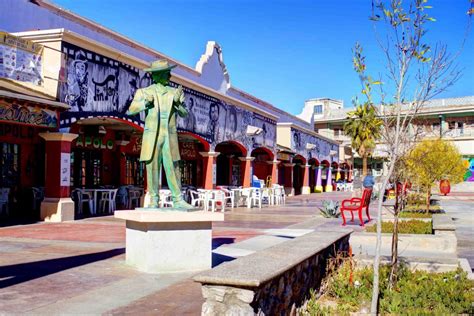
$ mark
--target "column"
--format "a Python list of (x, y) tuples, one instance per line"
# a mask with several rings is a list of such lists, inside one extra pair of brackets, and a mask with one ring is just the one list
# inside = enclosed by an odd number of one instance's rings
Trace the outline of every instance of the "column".
[(256, 157), (252, 157), (246, 156), (248, 157), (239, 157), (239, 160), (242, 161), (242, 185), (245, 189), (251, 186), (252, 178), (253, 174), (252, 167), (252, 163), (251, 163), (255, 158)]
[(327, 181), (325, 189), (325, 192), (331, 192), (333, 191), (332, 184), (332, 167), (329, 167), (327, 171)]
[(46, 140), (45, 153), (45, 197), (41, 205), (41, 219), (48, 222), (61, 222), (74, 220), (75, 213), (74, 210), (74, 202), (70, 197), (70, 186), (71, 142), (79, 135), (67, 133), (40, 133), (39, 136)]
[(305, 164), (305, 165), (301, 167), (304, 168), (303, 177), (303, 185), (302, 189), (301, 194), (310, 194), (311, 192), (311, 190), (309, 184), (309, 174), (311, 165)]
[(276, 184), (278, 184), (278, 164), (281, 162), (277, 160), (272, 160), (274, 161), (268, 161), (265, 163), (270, 164), (271, 164), (271, 185)]
[(320, 165), (316, 168), (317, 170), (316, 179), (316, 183), (315, 192), (317, 193), (321, 193), (323, 192), (322, 179), (322, 171), (323, 167), (324, 166)]
[(286, 163), (284, 164), (285, 168), (285, 193), (289, 196), (294, 196), (293, 179), (293, 167), (296, 165), (292, 163)]
[(204, 157), (203, 166), (203, 172), (204, 178), (203, 185), (204, 189), (214, 189), (216, 184), (216, 158), (219, 154), (219, 152), (215, 152), (211, 151), (209, 152), (199, 152), (200, 155)]
[(341, 179), (341, 170), (338, 166), (336, 175), (335, 180), (337, 181)]

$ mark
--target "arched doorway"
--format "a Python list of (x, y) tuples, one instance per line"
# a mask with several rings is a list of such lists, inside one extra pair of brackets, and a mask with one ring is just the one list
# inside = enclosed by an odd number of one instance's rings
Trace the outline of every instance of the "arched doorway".
[(294, 188), (295, 195), (299, 195), (302, 193), (302, 189), (303, 185), (306, 160), (303, 156), (299, 155), (297, 155), (293, 158), (292, 163), (294, 164), (293, 169), (293, 190)]
[(133, 123), (116, 118), (104, 117), (96, 117), (79, 120), (71, 126), (70, 132), (80, 135), (72, 142), (71, 165), (71, 185), (76, 188), (95, 188), (103, 186), (110, 186), (117, 187), (121, 185), (130, 185), (143, 186), (145, 181), (145, 169), (144, 164), (139, 161), (139, 157), (141, 148), (141, 137), (143, 128)]
[(319, 161), (315, 158), (311, 158), (308, 162), (309, 166), (310, 164), (309, 173), (309, 184), (311, 192), (316, 192), (317, 179), (318, 169), (319, 165), (320, 165)]
[(238, 158), (246, 157), (247, 151), (243, 145), (237, 142), (233, 141), (227, 141), (218, 144), (215, 148), (215, 151), (221, 153), (217, 156), (216, 163), (216, 185), (218, 186), (222, 185), (227, 186), (241, 186), (243, 182), (242, 180), (243, 174), (242, 161)]
[(274, 157), (273, 153), (266, 147), (260, 147), (255, 149), (251, 152), (251, 156), (255, 158), (252, 163), (253, 165), (253, 175), (259, 179), (264, 180), (266, 185), (269, 181), (271, 184), (272, 169), (273, 165), (272, 164)]
[[(204, 160), (200, 152), (208, 152), (210, 147), (209, 143), (198, 135), (188, 132), (178, 132), (178, 139), (181, 159), (180, 163), (181, 183), (183, 188), (189, 187), (193, 187), (195, 188), (204, 186)], [(166, 181), (165, 176), (162, 181)]]

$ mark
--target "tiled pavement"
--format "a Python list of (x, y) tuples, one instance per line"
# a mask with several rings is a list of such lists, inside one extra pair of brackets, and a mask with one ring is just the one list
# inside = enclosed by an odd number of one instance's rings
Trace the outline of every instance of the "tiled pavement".
[[(109, 216), (58, 224), (44, 223), (0, 228), (0, 313), (26, 314), (56, 314), (65, 313), (108, 314), (173, 315), (200, 314), (202, 299), (199, 285), (192, 282), (189, 274), (169, 274), (157, 275), (141, 273), (125, 265), (124, 260), (125, 229), (122, 221)], [(278, 240), (284, 232), (298, 236), (299, 229), (321, 227), (321, 229), (339, 229), (340, 221), (323, 219), (318, 213), (317, 208), (323, 199), (331, 199), (340, 200), (347, 197), (347, 193), (335, 192), (288, 198), (286, 206), (254, 209), (239, 208), (226, 212), (224, 222), (215, 223), (213, 230), (213, 248), (235, 251), (236, 247), (242, 247), (249, 251), (270, 245)]]

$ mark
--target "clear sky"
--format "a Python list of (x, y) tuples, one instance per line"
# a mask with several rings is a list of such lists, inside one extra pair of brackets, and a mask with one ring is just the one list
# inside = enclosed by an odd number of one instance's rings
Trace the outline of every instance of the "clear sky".
[[(372, 23), (368, 18), (371, 12), (371, 0), (183, 0), (52, 0), (57, 4), (129, 37), (194, 68), (204, 50), (208, 40), (218, 41), (223, 50), (224, 61), (229, 72), (232, 85), (287, 111), (294, 114), (300, 113), (306, 99), (320, 97), (326, 97), (343, 100), (346, 108), (351, 106), (351, 100), (360, 90), (359, 80), (352, 68), (352, 48), (357, 40), (364, 46), (369, 68), (375, 74), (383, 68), (381, 51), (376, 46)], [(437, 21), (430, 24), (428, 38), (430, 42), (444, 42), (452, 52), (459, 50), (469, 20), (466, 13), (470, 5), (469, 0), (431, 0), (431, 14)], [(438, 97), (453, 97), (474, 95), (474, 41), (472, 27), (458, 61), (464, 74), (457, 84)]]

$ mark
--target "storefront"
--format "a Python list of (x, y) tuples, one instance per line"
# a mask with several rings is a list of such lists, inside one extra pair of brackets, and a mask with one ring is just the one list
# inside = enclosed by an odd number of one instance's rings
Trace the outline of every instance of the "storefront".
[(0, 220), (19, 218), (39, 219), (39, 212), (40, 200), (44, 194), (45, 178), (45, 142), (38, 134), (57, 131), (59, 124), (59, 112), (68, 109), (66, 105), (58, 102), (4, 90), (0, 90), (0, 189), (1, 193), (0, 202)]

